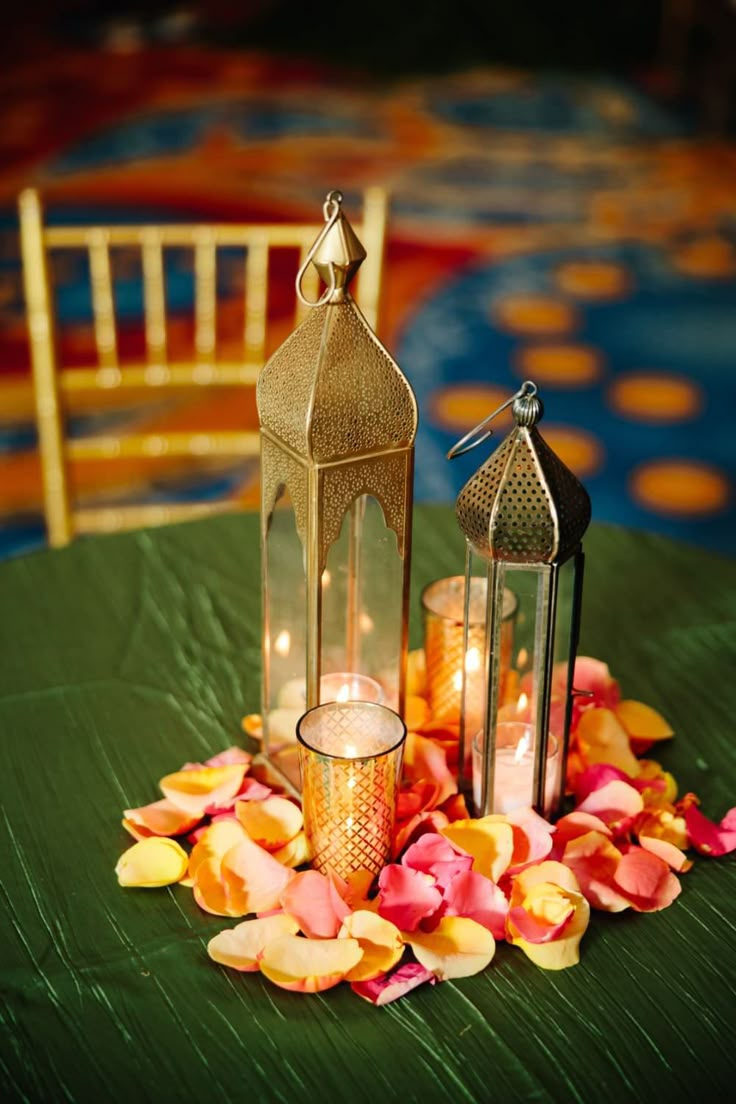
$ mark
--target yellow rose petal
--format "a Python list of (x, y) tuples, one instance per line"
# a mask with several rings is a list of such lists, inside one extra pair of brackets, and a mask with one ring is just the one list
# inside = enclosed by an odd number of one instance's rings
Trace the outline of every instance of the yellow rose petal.
[(276, 985), (292, 991), (309, 993), (320, 992), (339, 984), (358, 963), (363, 953), (358, 941), (352, 938), (313, 940), (294, 935), (285, 935), (274, 940), (267, 945), (259, 962), (260, 971)]
[(297, 922), (285, 913), (278, 913), (270, 916), (248, 920), (231, 929), (223, 931), (210, 940), (207, 948), (209, 956), (218, 963), (240, 971), (252, 972), (259, 969), (259, 960), (269, 942), (283, 935), (294, 934), (299, 930)]
[(205, 767), (180, 771), (164, 777), (159, 784), (164, 796), (177, 807), (195, 815), (203, 815), (207, 806), (223, 803), (231, 799), (238, 793), (247, 768), (245, 762), (217, 767)]
[(270, 852), (278, 851), (291, 841), (303, 827), (303, 818), (301, 809), (290, 800), (277, 796), (270, 796), (260, 801), (238, 801), (235, 805), (235, 812), (239, 821), (253, 841)]
[(511, 863), (514, 847), (513, 827), (505, 818), (492, 815), (478, 819), (457, 820), (440, 829), (440, 833), (474, 858), (472, 869), (496, 882), (505, 872)]
[(119, 884), (125, 887), (135, 887), (150, 888), (168, 885), (179, 882), (186, 875), (188, 864), (188, 855), (176, 841), (163, 837), (150, 837), (135, 844), (121, 855), (115, 869)]
[(495, 939), (489, 931), (474, 920), (463, 917), (444, 917), (432, 932), (424, 933), (420, 931), (403, 934), (420, 964), (433, 973), (440, 981), (471, 976), (483, 970), (491, 961), (495, 952)]
[(403, 955), (404, 943), (399, 929), (391, 922), (368, 910), (358, 910), (346, 917), (338, 933), (338, 939), (353, 938), (358, 940), (364, 954), (359, 963), (345, 976), (349, 982), (370, 980), (390, 971)]

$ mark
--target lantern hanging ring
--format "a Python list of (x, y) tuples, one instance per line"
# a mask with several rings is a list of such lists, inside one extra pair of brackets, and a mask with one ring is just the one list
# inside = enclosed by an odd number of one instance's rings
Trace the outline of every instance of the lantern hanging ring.
[(306, 271), (321, 244), (339, 217), (344, 194), (335, 188), (329, 192), (323, 205), (323, 212), (325, 220), (325, 225), (312, 245), (296, 277), (296, 291), (298, 299), (307, 307), (315, 307), (323, 305), (330, 300), (336, 289), (337, 283), (334, 262), (330, 262), (330, 284), (320, 297), (314, 302), (307, 299), (302, 292), (302, 283)]
[(536, 384), (529, 380), (525, 380), (519, 390), (479, 423), (457, 442), (447, 453), (447, 459), (453, 459), (470, 451), (488, 439), (492, 434), (492, 429), (485, 428), (501, 413), (519, 399), (530, 398), (536, 396), (538, 390)]

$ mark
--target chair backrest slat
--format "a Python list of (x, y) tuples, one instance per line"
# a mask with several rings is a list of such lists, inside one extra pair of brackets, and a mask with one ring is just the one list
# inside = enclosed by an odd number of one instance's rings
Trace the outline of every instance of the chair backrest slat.
[(249, 239), (245, 263), (245, 315), (244, 342), (246, 357), (249, 361), (265, 359), (266, 339), (267, 299), (269, 260), (269, 248), (267, 235), (254, 235)]
[(96, 228), (90, 237), (88, 248), (95, 338), (100, 367), (114, 369), (118, 367), (117, 339), (110, 257), (106, 232), (101, 228)]
[(216, 344), (216, 300), (217, 296), (216, 283), (216, 240), (214, 234), (205, 227), (197, 227), (194, 251), (195, 297), (195, 348), (198, 360), (208, 364), (214, 360)]
[(143, 236), (142, 251), (145, 327), (146, 346), (149, 364), (162, 364), (166, 360), (167, 346), (165, 287), (161, 234), (157, 227), (146, 228)]

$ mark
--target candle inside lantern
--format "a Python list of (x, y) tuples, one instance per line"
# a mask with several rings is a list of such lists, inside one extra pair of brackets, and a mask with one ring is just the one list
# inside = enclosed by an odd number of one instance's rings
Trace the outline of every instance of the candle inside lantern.
[[(481, 721), (485, 700), (484, 655), (487, 582), (486, 577), (473, 577), (471, 582), (468, 648), (463, 660), (463, 635), (465, 580), (463, 576), (453, 576), (430, 583), (421, 594), (424, 617), (424, 636), (428, 692), (433, 718), (457, 723), (462, 706), (463, 661), (466, 674), (466, 731), (475, 731)], [(501, 639), (501, 656), (502, 672), (510, 667), (517, 603), (516, 596), (507, 588), (504, 593)]]
[[(320, 679), (320, 704), (333, 701), (346, 701), (351, 700), (373, 702), (380, 704), (384, 701), (384, 693), (380, 683), (366, 675), (349, 672), (334, 672), (323, 675)], [(299, 709), (298, 720), (306, 704), (306, 681), (303, 677), (288, 680), (278, 693), (278, 705), (281, 709)]]
[(377, 874), (389, 858), (406, 729), (400, 717), (390, 709), (376, 703), (350, 701), (325, 703), (307, 712), (300, 720), (298, 730), (305, 828), (314, 868), (324, 873), (333, 872), (343, 877), (360, 868)]
[[(494, 813), (505, 814), (516, 808), (532, 806), (534, 798), (534, 730), (532, 725), (521, 721), (500, 721), (496, 728), (496, 742), (494, 762), (494, 789), (492, 806)], [(550, 734), (548, 741), (545, 787), (545, 809), (550, 807), (555, 797), (559, 768), (557, 739)], [(473, 798), (476, 809), (480, 809), (481, 803), (484, 762), (483, 748), (484, 732), (480, 729), (473, 741)]]

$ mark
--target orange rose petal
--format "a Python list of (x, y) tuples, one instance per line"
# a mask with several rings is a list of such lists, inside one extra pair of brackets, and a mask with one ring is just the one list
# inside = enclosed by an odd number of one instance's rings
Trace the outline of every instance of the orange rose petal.
[(440, 981), (471, 976), (485, 969), (494, 957), (496, 942), (490, 931), (472, 919), (461, 917), (444, 917), (432, 932), (413, 931), (404, 936), (420, 964), (433, 973)]
[(627, 732), (612, 709), (604, 708), (590, 708), (581, 715), (576, 731), (576, 738), (587, 764), (607, 763), (619, 768), (631, 777), (637, 777), (639, 770), (638, 762), (631, 749)]
[(423, 697), (426, 691), (426, 665), (424, 649), (416, 649), (409, 652), (407, 658), (406, 683), (406, 694), (411, 697)]
[(588, 795), (579, 805), (576, 811), (590, 813), (602, 820), (615, 831), (625, 829), (627, 822), (642, 811), (644, 804), (641, 794), (630, 783), (614, 779)]
[(173, 836), (186, 834), (194, 829), (201, 819), (201, 815), (188, 813), (165, 798), (164, 799), (139, 808), (124, 810), (123, 826), (138, 839), (146, 838), (150, 836)]
[[(520, 891), (515, 886), (512, 892), (512, 907), (509, 918), (517, 907), (528, 908), (532, 913), (539, 908), (550, 916), (566, 916), (561, 935), (546, 942), (532, 942), (522, 938), (510, 917), (507, 921), (509, 941), (520, 948), (531, 961), (542, 968), (552, 970), (565, 969), (578, 963), (580, 942), (589, 922), (590, 907), (582, 892), (552, 883), (533, 882)], [(544, 863), (540, 866), (560, 866), (555, 863)], [(572, 910), (572, 916), (568, 915), (568, 910)], [(528, 868), (528, 872), (537, 868)]]
[(278, 850), (271, 852), (272, 856), (285, 866), (293, 868), (303, 865), (311, 860), (311, 855), (307, 838), (304, 831), (299, 831), (297, 835), (286, 844)]
[(253, 713), (245, 716), (241, 722), (241, 729), (251, 738), (257, 740), (261, 740), (263, 735), (262, 724), (262, 715)]
[(394, 924), (371, 911), (359, 910), (347, 916), (338, 933), (338, 939), (353, 938), (357, 940), (363, 950), (363, 956), (356, 966), (346, 975), (346, 980), (352, 982), (367, 981), (372, 980), (389, 971), (397, 964), (404, 951), (404, 944), (400, 931)]
[(405, 822), (396, 825), (392, 844), (392, 856), (396, 857), (401, 854), (405, 847), (419, 837), (424, 832), (440, 832), (449, 822), (448, 817), (439, 810), (432, 810), (415, 815)]
[(660, 713), (645, 703), (633, 700), (625, 700), (618, 703), (614, 711), (617, 718), (626, 730), (630, 738), (643, 741), (649, 744), (672, 738), (674, 734), (673, 729)]
[(641, 787), (642, 796), (645, 804), (648, 808), (670, 806), (676, 801), (678, 789), (676, 780), (672, 774), (662, 768), (661, 764), (656, 761), (642, 758), (639, 762), (639, 774), (636, 782), (640, 785), (642, 781), (650, 781), (656, 785)]
[(425, 781), (439, 783), (440, 790), (435, 799), (436, 804), (440, 804), (457, 791), (457, 780), (448, 765), (446, 753), (440, 745), (426, 737), (411, 731), (407, 735), (404, 760), (404, 777), (409, 783)]
[(351, 938), (339, 939), (311, 940), (295, 935), (285, 935), (267, 943), (259, 962), (260, 971), (275, 984), (287, 990), (308, 993), (321, 992), (338, 984), (358, 965), (363, 953), (357, 940)]
[(294, 875), (290, 882), (281, 895), (280, 902), (284, 910), (295, 918), (304, 934), (310, 939), (335, 938), (342, 923), (351, 910), (340, 895), (331, 879), (315, 870), (308, 870)]
[(447, 826), (439, 829), (440, 833), (463, 850), (472, 855), (474, 860), (472, 869), (496, 882), (507, 871), (512, 859), (514, 848), (513, 826), (503, 817), (488, 816), (483, 818), (455, 821)]
[(596, 908), (610, 912), (621, 912), (630, 906), (630, 901), (615, 884), (615, 875), (623, 854), (615, 846), (608, 837), (597, 831), (592, 831), (570, 840), (566, 845), (563, 854), (564, 863), (572, 872), (587, 900)]
[(270, 854), (254, 842), (246, 834), (243, 839), (228, 851), (222, 859), (221, 871), (232, 905), (239, 908), (239, 914), (264, 912), (279, 907), (281, 895), (294, 876), (294, 871), (283, 865)]
[(207, 947), (208, 954), (215, 962), (240, 971), (253, 972), (259, 969), (259, 960), (267, 944), (282, 935), (295, 934), (298, 930), (298, 925), (291, 917), (281, 912), (265, 917), (248, 920), (231, 929), (221, 932), (210, 940)]
[(188, 862), (188, 855), (177, 842), (164, 837), (152, 837), (136, 843), (121, 855), (115, 868), (119, 884), (124, 887), (153, 888), (178, 883), (186, 874)]
[(242, 902), (233, 899), (222, 876), (221, 859), (209, 856), (199, 863), (192, 879), (193, 885), (193, 895), (196, 903), (202, 910), (216, 916), (236, 917), (245, 915), (248, 910), (244, 908)]
[(204, 767), (180, 771), (163, 778), (159, 784), (163, 793), (174, 805), (191, 814), (201, 816), (208, 806), (226, 802), (237, 794), (246, 771), (245, 762), (216, 767)]
[(632, 847), (622, 857), (615, 874), (615, 884), (629, 899), (632, 907), (636, 912), (647, 912), (658, 911), (668, 906), (681, 892), (681, 884), (663, 859), (643, 848)]
[(421, 727), (430, 717), (429, 705), (425, 699), (416, 695), (407, 694), (405, 702), (404, 715), (404, 719), (407, 729), (412, 732)]
[(189, 877), (196, 877), (197, 868), (201, 862), (213, 859), (219, 864), (226, 853), (247, 835), (243, 828), (235, 818), (223, 818), (212, 823), (204, 830), (193, 848), (189, 858)]
[(285, 798), (277, 796), (269, 796), (262, 800), (240, 801), (235, 804), (235, 813), (239, 821), (253, 841), (268, 851), (276, 851), (288, 844), (299, 832), (303, 826), (302, 810), (293, 802)]
[(666, 840), (639, 834), (639, 845), (664, 861), (671, 869), (679, 873), (685, 873), (693, 867), (693, 861), (688, 859), (681, 849)]

